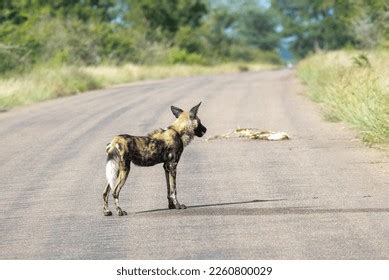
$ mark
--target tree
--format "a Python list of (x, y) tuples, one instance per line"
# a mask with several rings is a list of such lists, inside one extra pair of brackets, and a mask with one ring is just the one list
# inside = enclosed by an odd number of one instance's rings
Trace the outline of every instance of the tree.
[(300, 57), (315, 49), (336, 49), (350, 44), (351, 45), (355, 44), (355, 40), (352, 34), (351, 26), (352, 20), (355, 16), (357, 12), (355, 1), (351, 0), (338, 1), (334, 0), (323, 1), (319, 0), (272, 0), (272, 8), (280, 14), (282, 23), (284, 37), (294, 37), (291, 46), (292, 50)]
[(194, 29), (200, 26), (202, 17), (207, 13), (207, 7), (203, 0), (162, 0), (158, 1), (150, 0), (128, 0), (129, 8), (128, 20), (133, 28), (145, 29), (151, 39), (155, 39), (155, 32), (160, 31), (163, 37), (166, 37), (172, 39), (181, 26), (187, 26)]
[(278, 45), (279, 40), (279, 36), (276, 31), (277, 23), (276, 18), (272, 12), (268, 10), (264, 10), (258, 6), (254, 8), (246, 9), (238, 15), (237, 29), (239, 38), (244, 42), (242, 43), (264, 50), (274, 50)]

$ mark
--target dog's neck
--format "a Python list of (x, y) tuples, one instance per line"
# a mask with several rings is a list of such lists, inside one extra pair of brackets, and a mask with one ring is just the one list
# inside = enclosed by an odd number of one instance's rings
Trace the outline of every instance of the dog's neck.
[(175, 122), (170, 126), (167, 128), (175, 130), (180, 137), (183, 143), (184, 147), (185, 147), (190, 144), (194, 137), (194, 133), (193, 130), (192, 132), (190, 127), (187, 127), (183, 126), (176, 122)]
[(184, 147), (185, 147), (193, 140), (194, 136), (192, 135), (187, 134), (183, 134), (182, 136), (181, 134), (181, 139), (183, 143)]

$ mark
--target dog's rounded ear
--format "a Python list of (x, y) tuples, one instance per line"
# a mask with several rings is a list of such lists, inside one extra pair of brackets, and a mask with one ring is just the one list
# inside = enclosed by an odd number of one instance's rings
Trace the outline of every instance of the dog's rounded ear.
[(200, 103), (192, 108), (189, 113), (190, 118), (192, 119), (196, 118), (199, 107), (201, 105), (201, 101)]
[(173, 106), (171, 106), (171, 110), (175, 117), (178, 118), (183, 111), (183, 110), (177, 107)]

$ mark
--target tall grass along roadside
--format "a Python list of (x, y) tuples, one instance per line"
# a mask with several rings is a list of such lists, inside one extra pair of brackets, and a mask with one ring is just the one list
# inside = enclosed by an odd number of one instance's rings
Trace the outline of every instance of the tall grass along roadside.
[(307, 90), (310, 97), (315, 101), (323, 104), (326, 119), (332, 121), (344, 121), (350, 124), (359, 131), (364, 142), (370, 145), (375, 144), (380, 144), (387, 147), (389, 143), (389, 51), (371, 51), (367, 52), (345, 51), (335, 51), (337, 52), (322, 53), (316, 54), (307, 58), (300, 62), (297, 68), (298, 75), (307, 86)]
[(54, 98), (76, 94), (84, 91), (106, 87), (112, 85), (148, 79), (159, 79), (171, 77), (179, 77), (206, 74), (234, 72), (245, 70), (256, 70), (272, 68), (276, 66), (269, 64), (247, 64), (231, 63), (212, 66), (192, 65), (179, 65), (153, 66), (129, 64), (122, 66), (112, 66), (104, 65), (89, 67), (65, 66), (59, 66), (54, 68), (40, 67), (35, 68), (32, 72), (18, 76), (0, 79), (0, 111), (4, 111), (14, 107), (33, 103)]

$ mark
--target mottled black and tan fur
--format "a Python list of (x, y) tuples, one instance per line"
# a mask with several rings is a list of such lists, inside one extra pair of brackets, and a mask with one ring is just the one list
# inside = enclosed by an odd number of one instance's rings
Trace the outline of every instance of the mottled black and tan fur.
[(206, 130), (197, 115), (198, 110), (200, 103), (187, 112), (185, 112), (177, 107), (171, 106), (171, 109), (176, 119), (167, 129), (158, 129), (146, 136), (134, 136), (126, 134), (115, 136), (106, 148), (107, 155), (106, 172), (107, 183), (103, 194), (104, 204), (104, 215), (109, 216), (113, 214), (108, 207), (108, 194), (112, 190), (117, 212), (119, 216), (128, 214), (119, 207), (119, 194), (129, 174), (131, 163), (140, 166), (152, 166), (163, 162), (166, 178), (168, 203), (169, 209), (182, 209), (187, 207), (177, 201), (176, 180), (176, 169), (182, 153), (185, 146), (187, 146), (195, 136), (201, 137), (205, 134)]

